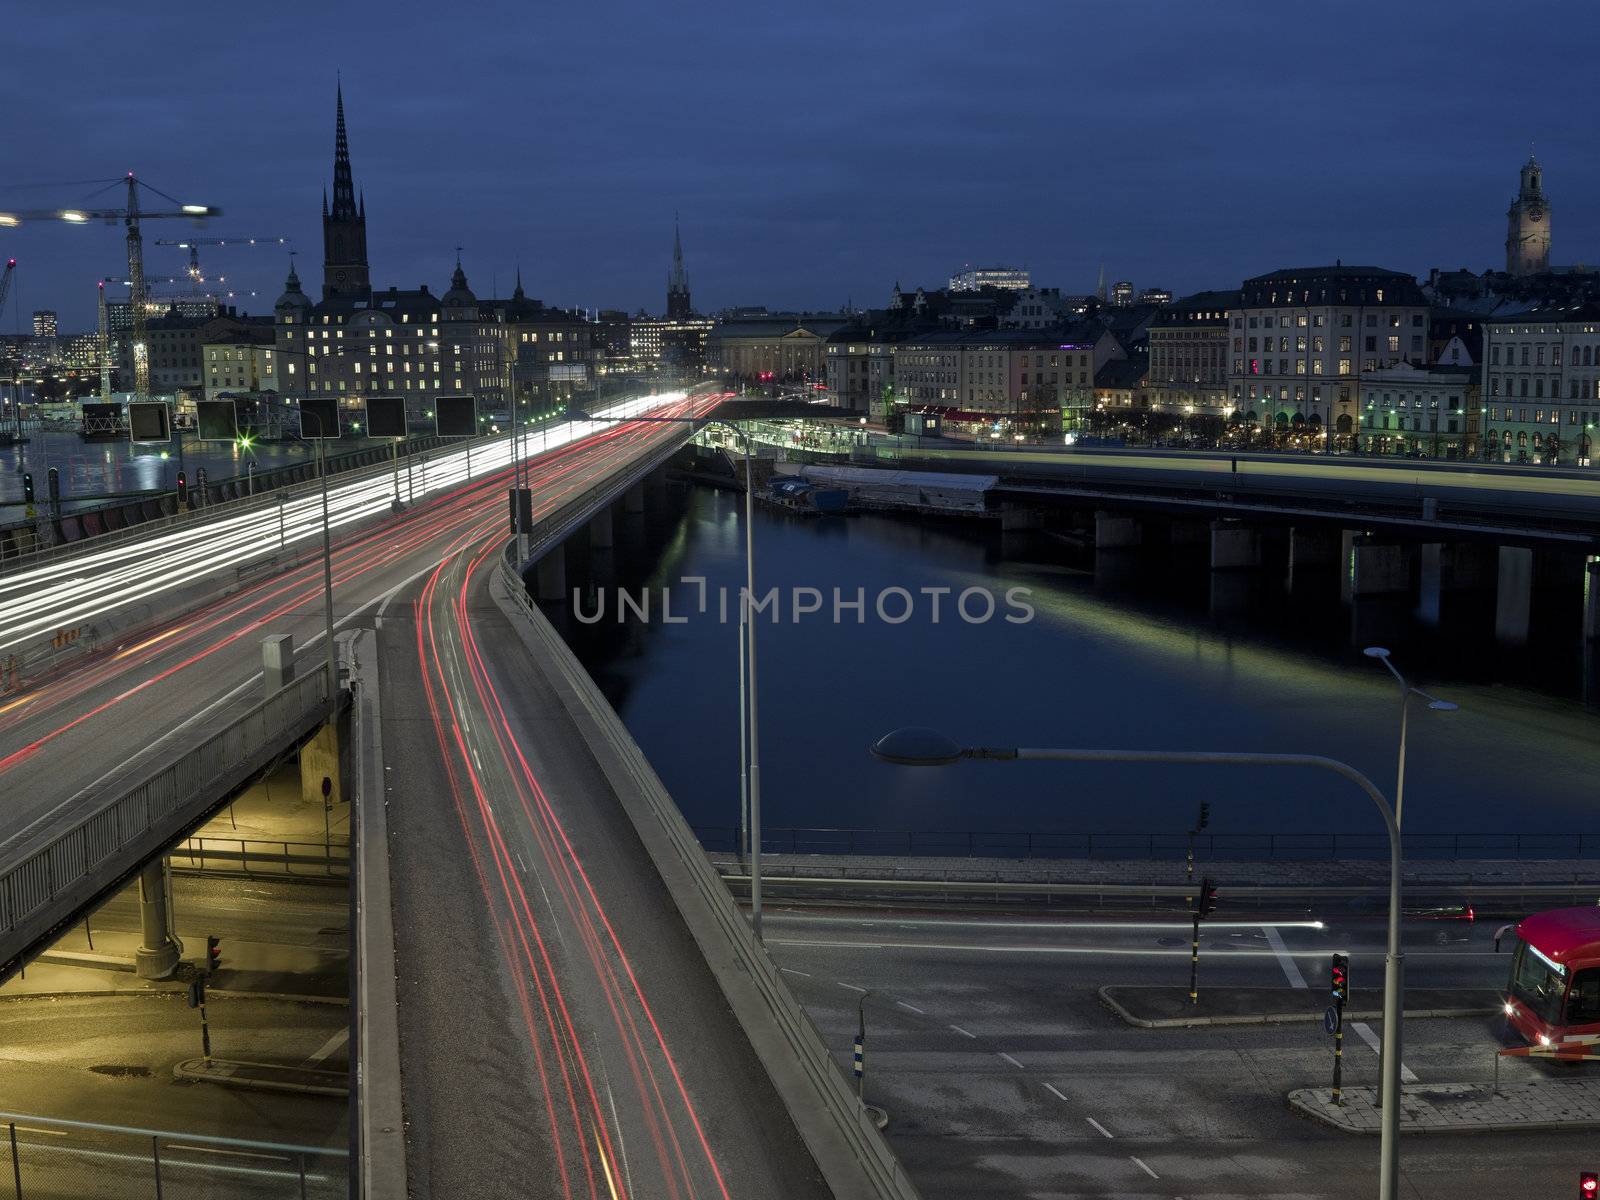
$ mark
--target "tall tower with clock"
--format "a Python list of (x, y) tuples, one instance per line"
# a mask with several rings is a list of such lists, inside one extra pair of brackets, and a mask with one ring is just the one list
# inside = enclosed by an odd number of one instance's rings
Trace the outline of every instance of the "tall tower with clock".
[(341, 86), (336, 95), (336, 142), (331, 209), (326, 192), (323, 201), (324, 256), (323, 299), (370, 299), (371, 289), (367, 256), (364, 194), (358, 200), (353, 183), (344, 115)]
[(1506, 271), (1513, 276), (1523, 276), (1548, 271), (1551, 239), (1549, 202), (1542, 189), (1542, 169), (1533, 156), (1521, 168), (1521, 184), (1519, 194), (1508, 210), (1508, 234), (1506, 244)]

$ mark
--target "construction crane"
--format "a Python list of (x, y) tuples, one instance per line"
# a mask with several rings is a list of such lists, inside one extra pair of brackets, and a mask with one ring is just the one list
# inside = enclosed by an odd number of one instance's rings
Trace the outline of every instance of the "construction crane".
[(189, 249), (188, 279), (197, 287), (206, 281), (198, 259), (198, 246), (283, 246), (289, 244), (290, 239), (283, 237), (270, 237), (194, 238), (185, 240), (156, 240), (156, 245)]
[[(7, 435), (6, 440), (14, 444), (22, 442), (22, 431), (20, 397), (18, 378), (18, 367), (22, 348), (18, 346), (14, 350), (11, 360), (11, 400), (16, 422), (16, 432), (14, 437)], [(16, 265), (16, 258), (9, 258), (0, 277), (0, 315), (3, 315), (5, 304), (9, 294)]]
[[(0, 212), (0, 227), (14, 227), (27, 220), (58, 220), (73, 224), (85, 224), (97, 220), (112, 224), (121, 221), (126, 229), (126, 236), (135, 375), (133, 400), (145, 399), (149, 392), (149, 372), (141, 221), (155, 219), (183, 218), (202, 223), (207, 218), (220, 215), (221, 209), (212, 206), (182, 203), (146, 184), (142, 186), (130, 170), (123, 181), (126, 185), (127, 201), (123, 208), (69, 209)], [(140, 185), (178, 206), (175, 210), (165, 211), (140, 210), (138, 193)]]
[(98, 283), (98, 324), (97, 353), (100, 363), (100, 402), (108, 404), (112, 402), (112, 362), (109, 338), (108, 315), (105, 293), (106, 279), (101, 279)]

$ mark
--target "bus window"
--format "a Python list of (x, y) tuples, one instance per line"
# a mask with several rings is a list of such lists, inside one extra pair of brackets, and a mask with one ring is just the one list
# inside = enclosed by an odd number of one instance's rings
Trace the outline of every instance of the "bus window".
[(1566, 982), (1563, 969), (1526, 942), (1518, 941), (1512, 968), (1511, 990), (1527, 1007), (1532, 1014), (1548, 1025), (1558, 1024), (1561, 1020), (1561, 1005)]
[(1568, 1000), (1567, 1015), (1567, 1025), (1573, 1025), (1600, 1022), (1600, 968), (1589, 968), (1578, 971), (1574, 976)]

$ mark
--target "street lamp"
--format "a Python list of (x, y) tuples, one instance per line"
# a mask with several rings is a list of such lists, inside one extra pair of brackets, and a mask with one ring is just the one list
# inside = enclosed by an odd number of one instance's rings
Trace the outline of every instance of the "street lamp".
[(1403, 958), (1400, 948), (1402, 846), (1397, 815), (1374, 783), (1354, 767), (1326, 756), (1245, 752), (1114, 750), (1071, 748), (964, 747), (937, 730), (906, 726), (882, 736), (870, 749), (881, 761), (904, 766), (945, 766), (967, 759), (1112, 763), (1308, 767), (1332, 771), (1356, 785), (1373, 801), (1384, 821), (1390, 844), (1389, 916), (1383, 1007), (1384, 1039), (1381, 1088), (1382, 1118), (1380, 1133), (1380, 1200), (1398, 1200), (1401, 1035)]
[(331, 568), (331, 541), (327, 476), (325, 456), (325, 433), (318, 413), (310, 412), (302, 405), (299, 412), (302, 423), (309, 417), (316, 425), (321, 499), (324, 581), (324, 599), (326, 666), (328, 677), (329, 724), (333, 723), (336, 711), (338, 674), (334, 638), (333, 588)]
[(1416, 696), (1428, 701), (1428, 710), (1443, 712), (1457, 711), (1459, 706), (1452, 702), (1439, 699), (1424, 691), (1411, 685), (1392, 663), (1389, 651), (1382, 647), (1366, 647), (1363, 652), (1366, 657), (1378, 660), (1385, 666), (1397, 682), (1400, 689), (1400, 720), (1397, 775), (1394, 810), (1397, 825), (1401, 822), (1403, 811), (1403, 790), (1405, 771), (1408, 715), (1411, 696)]

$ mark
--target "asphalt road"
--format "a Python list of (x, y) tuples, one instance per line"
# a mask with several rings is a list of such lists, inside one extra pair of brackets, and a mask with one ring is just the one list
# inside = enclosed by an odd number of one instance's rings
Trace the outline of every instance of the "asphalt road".
[[(865, 990), (867, 1022), (867, 1098), (891, 1113), (886, 1135), (928, 1200), (994, 1196), (1371, 1198), (1376, 1189), (1378, 1140), (1347, 1135), (1290, 1114), (1284, 1099), (1290, 1089), (1328, 1083), (1332, 1043), (1317, 1024), (1143, 1030), (1125, 1025), (1101, 1005), (1096, 990), (1106, 984), (1184, 985), (1188, 975), (1188, 924), (1179, 917), (1138, 921), (807, 909), (768, 911), (768, 946), (845, 1071)], [(1411, 1136), (1403, 1140), (1403, 1196), (1423, 1198), (1558, 1196), (1574, 1187), (1578, 1169), (1594, 1169), (1593, 1133)], [(1330, 950), (1349, 950), (1355, 993), (1381, 980), (1382, 937), (1371, 923), (1325, 929), (1219, 921), (1203, 936), (1200, 987), (1292, 986), (1295, 971), (1311, 990), (1324, 987)], [(1488, 1018), (1407, 1021), (1403, 1063), (1422, 1081), (1488, 1080), (1500, 1022)], [(1434, 947), (1425, 933), (1406, 950), (1410, 986), (1497, 987), (1504, 979), (1507, 957), (1494, 955), (1486, 922), (1464, 943)], [(1346, 1037), (1346, 1082), (1375, 1084), (1378, 1056), (1353, 1030)], [(1502, 1077), (1570, 1076), (1570, 1069), (1505, 1060)]]
[(545, 677), (486, 593), (493, 562), (476, 542), (384, 607), (378, 621), (385, 771), (394, 782), (388, 812), (399, 965), (399, 1007), (410, 1185), (416, 1195), (456, 1196), (821, 1197), (829, 1194), (600, 769)]

